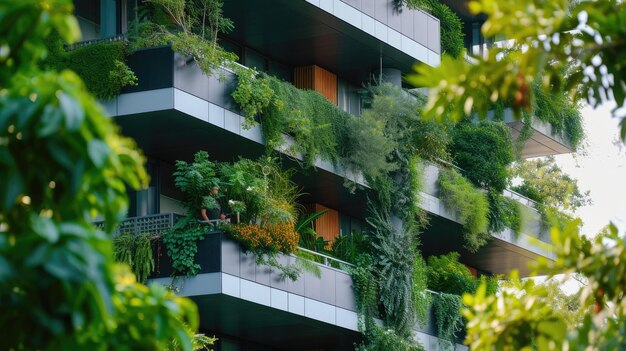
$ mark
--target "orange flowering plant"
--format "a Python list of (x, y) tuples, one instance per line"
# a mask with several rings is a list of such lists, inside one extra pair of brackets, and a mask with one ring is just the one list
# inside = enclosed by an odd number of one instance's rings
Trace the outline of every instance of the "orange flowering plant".
[(286, 265), (281, 264), (277, 259), (277, 255), (281, 253), (286, 254), (296, 253), (298, 248), (299, 236), (297, 232), (293, 221), (281, 221), (283, 222), (268, 223), (260, 225), (254, 224), (244, 224), (232, 225), (227, 229), (231, 236), (241, 244), (247, 250), (256, 255), (256, 263), (259, 265), (267, 265), (278, 269), (284, 277), (287, 277), (294, 281), (298, 278), (302, 270), (305, 269), (316, 275), (320, 274), (319, 269), (315, 266), (307, 265), (303, 260), (296, 256), (295, 263)]
[(279, 253), (283, 253), (288, 254), (297, 251), (297, 245), (299, 240), (299, 236), (295, 229), (293, 222), (277, 222), (279, 223), (265, 225), (247, 224), (234, 225), (230, 227), (230, 233), (234, 239), (238, 241), (249, 250), (259, 255), (273, 255)]

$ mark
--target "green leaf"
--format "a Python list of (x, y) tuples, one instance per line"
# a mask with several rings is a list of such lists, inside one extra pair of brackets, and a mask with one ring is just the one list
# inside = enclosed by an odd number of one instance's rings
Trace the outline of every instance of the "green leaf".
[(1, 148), (0, 149), (0, 163), (1, 165), (5, 165), (9, 167), (15, 167), (15, 161), (13, 157), (8, 148), (4, 147), (3, 147)]
[(58, 95), (60, 106), (65, 116), (65, 124), (68, 131), (76, 131), (80, 126), (83, 122), (84, 118), (84, 111), (82, 107), (74, 97), (67, 94), (63, 92)]
[(101, 168), (105, 163), (110, 153), (110, 150), (107, 144), (103, 141), (94, 139), (88, 143), (88, 153), (92, 161), (96, 167)]
[(81, 274), (77, 274), (76, 270), (72, 269), (72, 267), (69, 263), (64, 250), (60, 249), (55, 249), (57, 250), (52, 251), (44, 265), (44, 269), (54, 277), (63, 281), (73, 281), (80, 280), (84, 276)]
[(0, 189), (0, 194), (4, 192), (3, 201), (3, 209), (11, 209), (16, 203), (17, 198), (24, 190), (24, 185), (22, 179), (21, 173), (15, 168), (11, 168), (3, 174), (0, 174), (0, 186), (3, 186)]
[(0, 281), (4, 281), (5, 282), (9, 280), (14, 274), (15, 270), (12, 266), (11, 264), (4, 256), (0, 255)]
[(32, 227), (33, 231), (46, 240), (50, 243), (56, 243), (60, 236), (59, 230), (52, 220), (48, 218), (37, 216), (33, 216), (33, 223)]
[(48, 105), (44, 108), (40, 123), (38, 124), (37, 131), (37, 137), (46, 137), (55, 133), (59, 130), (63, 117), (61, 110), (52, 105)]
[(24, 130), (31, 119), (35, 114), (39, 107), (39, 105), (30, 101), (29, 99), (24, 98), (20, 106), (20, 110), (17, 115), (16, 126), (16, 130)]

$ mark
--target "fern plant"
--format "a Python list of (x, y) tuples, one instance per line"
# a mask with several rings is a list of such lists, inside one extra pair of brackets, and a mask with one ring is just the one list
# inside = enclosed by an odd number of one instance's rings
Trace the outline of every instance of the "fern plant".
[(134, 236), (129, 233), (123, 233), (113, 238), (114, 252), (114, 257), (117, 262), (124, 263), (131, 267), (133, 266)]
[(144, 283), (155, 268), (155, 262), (152, 247), (152, 241), (155, 237), (150, 233), (144, 233), (135, 237), (134, 247), (135, 245), (134, 254), (134, 259), (132, 267), (138, 281)]
[(457, 333), (463, 329), (464, 323), (463, 317), (461, 314), (462, 303), (460, 295), (440, 293), (435, 295), (433, 298), (433, 305), (435, 316), (435, 322), (437, 329), (437, 335), (439, 339), (439, 345), (442, 350), (455, 350), (455, 341)]
[(144, 283), (155, 268), (155, 263), (152, 248), (152, 239), (155, 238), (152, 234), (146, 233), (140, 235), (136, 235), (129, 233), (124, 233), (113, 238), (114, 252), (115, 261), (127, 264), (132, 270), (139, 282)]
[(377, 212), (368, 220), (374, 228), (373, 232), (375, 239), (372, 245), (375, 251), (376, 264), (379, 275), (379, 300), (383, 308), (387, 320), (401, 336), (409, 336), (416, 319), (413, 297), (413, 261), (416, 253), (411, 249), (412, 244), (408, 238), (399, 233), (394, 229), (389, 216), (383, 213)]

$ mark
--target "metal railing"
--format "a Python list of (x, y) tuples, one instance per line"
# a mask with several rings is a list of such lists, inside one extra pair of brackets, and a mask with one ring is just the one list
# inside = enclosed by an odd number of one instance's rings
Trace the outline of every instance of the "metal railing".
[[(518, 202), (526, 206), (531, 208), (536, 209), (538, 205), (537, 202), (531, 199), (508, 188), (506, 188), (502, 194), (503, 196), (509, 198)], [(435, 163), (436, 163), (456, 169), (458, 172), (463, 173), (463, 169), (452, 163), (441, 159), (437, 159)]]
[(82, 41), (73, 44), (65, 45), (64, 46), (65, 49), (69, 51), (85, 46), (102, 43), (105, 43), (121, 41), (126, 41), (127, 39), (125, 35), (123, 34), (119, 34), (119, 35), (103, 38), (94, 39)]
[[(144, 233), (161, 234), (166, 230), (172, 227), (178, 220), (184, 216), (174, 213), (164, 213), (162, 214), (158, 214), (136, 217), (130, 217), (120, 222), (118, 226), (110, 232), (114, 235), (128, 233), (138, 235)], [(106, 230), (104, 221), (97, 221), (93, 224), (99, 229)]]
[(508, 198), (512, 199), (525, 205), (532, 208), (537, 209), (538, 203), (535, 201), (527, 197), (512, 190), (507, 188), (503, 191), (503, 195)]
[(337, 268), (341, 269), (343, 267), (355, 267), (355, 265), (327, 255), (311, 250), (300, 247), (298, 247), (298, 251), (304, 252), (318, 257), (320, 261), (315, 261), (329, 267)]

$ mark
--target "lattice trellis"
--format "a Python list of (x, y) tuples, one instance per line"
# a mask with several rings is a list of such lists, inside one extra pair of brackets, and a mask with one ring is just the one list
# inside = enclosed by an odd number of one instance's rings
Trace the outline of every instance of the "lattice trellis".
[[(164, 214), (160, 214), (138, 217), (131, 217), (121, 221), (117, 228), (112, 231), (113, 236), (114, 235), (125, 233), (130, 233), (136, 235), (146, 233), (150, 233), (156, 235), (160, 235), (166, 230), (172, 227), (183, 216), (175, 213), (166, 213)], [(93, 223), (99, 229), (104, 230), (105, 226), (103, 221)]]

